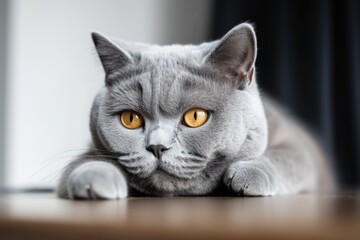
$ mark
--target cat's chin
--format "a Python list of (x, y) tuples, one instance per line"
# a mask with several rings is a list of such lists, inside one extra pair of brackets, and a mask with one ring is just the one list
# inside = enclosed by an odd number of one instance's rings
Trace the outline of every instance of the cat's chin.
[(179, 178), (178, 176), (168, 172), (166, 170), (158, 168), (148, 177), (135, 180), (132, 185), (139, 191), (150, 195), (157, 196), (171, 196), (194, 195), (201, 195), (206, 194), (211, 191), (213, 187), (211, 183), (205, 181), (201, 176), (201, 171), (198, 175), (191, 178)]
[(130, 185), (140, 192), (155, 196), (173, 196), (196, 195), (202, 195), (210, 193), (216, 186), (216, 184), (219, 180), (221, 175), (221, 171), (211, 171), (210, 175), (205, 168), (206, 164), (200, 165), (196, 168), (192, 168), (190, 169), (185, 167), (181, 168), (175, 165), (168, 163), (174, 160), (168, 156), (162, 160), (164, 161), (154, 161), (154, 164), (149, 164), (146, 168), (147, 171), (142, 172), (142, 174), (133, 174), (128, 171), (130, 175)]
[(199, 176), (201, 173), (200, 171), (192, 174), (193, 175), (184, 175), (177, 173), (172, 172), (170, 171), (166, 168), (159, 165), (158, 167), (153, 174), (157, 174), (163, 178), (170, 180), (171, 179), (183, 181), (191, 180)]

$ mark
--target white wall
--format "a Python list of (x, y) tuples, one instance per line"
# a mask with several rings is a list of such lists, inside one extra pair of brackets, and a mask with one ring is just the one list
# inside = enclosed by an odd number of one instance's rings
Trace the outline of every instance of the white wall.
[(9, 25), (9, 50), (6, 112), (5, 155), (5, 184), (10, 187), (35, 187), (54, 186), (59, 172), (71, 157), (79, 153), (88, 146), (90, 139), (88, 127), (90, 106), (97, 91), (103, 84), (102, 68), (98, 64), (89, 33), (93, 30), (125, 39), (163, 44), (173, 42), (200, 42), (206, 38), (210, 15), (210, 0), (185, 1), (152, 0), (132, 1), (100, 0), (96, 1), (82, 0), (15, 0), (10, 2)]
[(4, 178), (4, 140), (4, 121), (5, 117), (4, 113), (5, 101), (5, 93), (6, 63), (7, 59), (6, 58), (6, 43), (7, 45), (6, 37), (7, 23), (8, 17), (7, 19), (8, 0), (2, 0), (0, 3), (0, 186), (4, 185), (3, 184)]

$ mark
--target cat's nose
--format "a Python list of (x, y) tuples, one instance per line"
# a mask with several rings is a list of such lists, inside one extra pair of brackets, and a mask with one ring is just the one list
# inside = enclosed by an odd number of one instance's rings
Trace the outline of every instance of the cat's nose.
[(163, 152), (169, 149), (169, 148), (166, 147), (162, 145), (149, 145), (146, 149), (151, 152), (152, 152), (155, 157), (159, 159), (161, 158)]

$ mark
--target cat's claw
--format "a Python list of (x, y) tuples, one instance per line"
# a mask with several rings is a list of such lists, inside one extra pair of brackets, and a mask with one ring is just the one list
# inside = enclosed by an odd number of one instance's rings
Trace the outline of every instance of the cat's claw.
[(250, 160), (245, 162), (238, 162), (231, 165), (227, 170), (224, 176), (223, 180), (225, 185), (232, 191), (238, 195), (243, 196), (267, 196), (274, 195), (275, 185), (274, 176), (271, 171), (267, 170), (263, 170), (261, 166), (257, 163), (252, 163)]
[(67, 189), (68, 195), (70, 199), (87, 199), (91, 200), (106, 199), (116, 199), (123, 198), (127, 197), (127, 184), (125, 179), (122, 173), (116, 167), (109, 163), (103, 162), (88, 162), (76, 168), (70, 175), (67, 182)]

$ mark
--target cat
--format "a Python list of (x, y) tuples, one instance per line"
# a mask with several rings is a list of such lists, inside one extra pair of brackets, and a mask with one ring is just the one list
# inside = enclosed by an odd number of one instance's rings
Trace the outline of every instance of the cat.
[(90, 125), (94, 148), (76, 159), (65, 168), (57, 189), (58, 196), (62, 198), (79, 199), (117, 199), (139, 195), (150, 196), (190, 196), (213, 195), (254, 196), (266, 196), (314, 191), (324, 191), (334, 188), (334, 178), (328, 162), (319, 145), (303, 127), (290, 117), (274, 102), (259, 92), (255, 71), (255, 62), (257, 54), (257, 45), (255, 31), (251, 24), (241, 22), (219, 40), (198, 45), (177, 45), (161, 46), (127, 42), (110, 39), (98, 33), (92, 33), (92, 38), (98, 55), (105, 72), (105, 85), (96, 96), (91, 110)]

